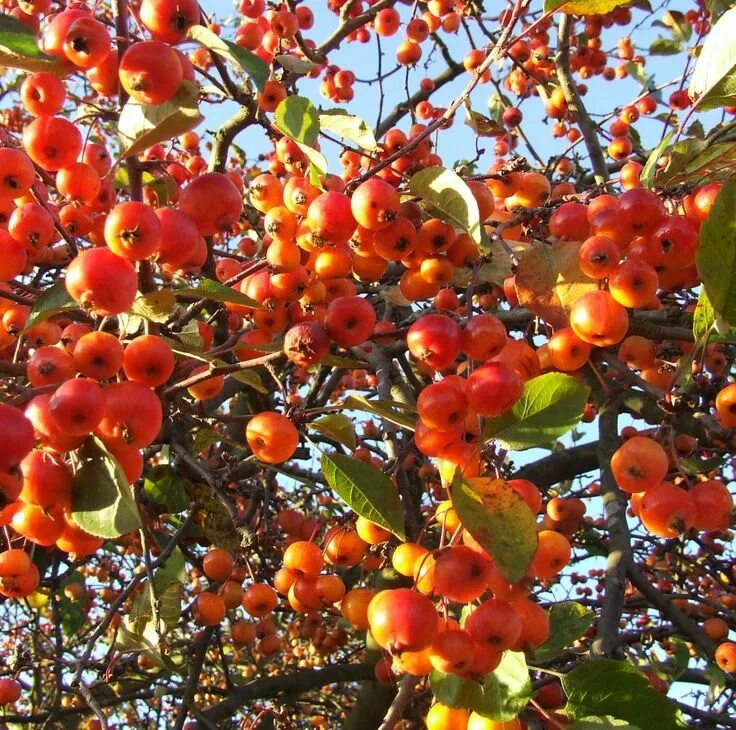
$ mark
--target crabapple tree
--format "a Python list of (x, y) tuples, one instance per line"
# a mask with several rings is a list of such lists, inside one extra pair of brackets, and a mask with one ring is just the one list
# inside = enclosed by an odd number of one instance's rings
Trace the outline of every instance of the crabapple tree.
[(0, 700), (2, 728), (345, 728), (349, 730), (719, 729), (736, 727), (736, 573), (733, 545), (733, 461), (736, 444), (736, 12), (727, 0), (633, 0), (314, 0), (207, 0), (1, 0), (0, 39)]

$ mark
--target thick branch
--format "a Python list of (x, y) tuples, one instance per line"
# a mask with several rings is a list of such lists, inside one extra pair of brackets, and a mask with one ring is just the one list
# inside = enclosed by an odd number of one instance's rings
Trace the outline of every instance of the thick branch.
[(619, 643), (619, 626), (624, 605), (626, 585), (626, 564), (632, 560), (631, 538), (626, 515), (627, 502), (619, 489), (611, 470), (611, 458), (619, 446), (618, 425), (618, 405), (607, 409), (599, 418), (599, 430), (598, 459), (600, 471), (600, 481), (609, 538), (605, 583), (604, 600), (596, 638), (592, 646), (592, 654), (611, 657)]
[(287, 693), (293, 696), (331, 684), (357, 682), (374, 678), (374, 667), (369, 664), (353, 664), (351, 665), (334, 665), (319, 669), (307, 669), (288, 674), (261, 678), (233, 690), (229, 697), (203, 713), (204, 718), (215, 723), (233, 716), (236, 710), (249, 702), (258, 699), (272, 698)]
[(572, 447), (552, 454), (522, 467), (513, 474), (513, 478), (520, 478), (527, 479), (543, 490), (561, 482), (595, 470), (598, 466), (598, 445), (595, 441)]

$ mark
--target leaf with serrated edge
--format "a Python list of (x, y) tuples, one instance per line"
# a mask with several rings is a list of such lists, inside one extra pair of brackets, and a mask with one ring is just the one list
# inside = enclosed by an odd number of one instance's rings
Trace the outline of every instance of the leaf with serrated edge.
[(349, 417), (344, 414), (336, 413), (338, 414), (328, 414), (308, 424), (309, 428), (323, 435), (336, 441), (352, 451), (356, 448), (357, 442), (353, 422)]
[(457, 675), (444, 674), (435, 670), (430, 675), (430, 683), (433, 693), (438, 701), (448, 706), (470, 709), (482, 716), (498, 722), (506, 722), (514, 719), (527, 705), (532, 695), (532, 686), (524, 654), (520, 652), (507, 651), (503, 654), (500, 664), (480, 682), (463, 679)]
[(64, 69), (58, 59), (42, 52), (36, 41), (35, 35), (29, 27), (15, 18), (3, 13), (0, 17), (0, 67), (14, 68), (32, 72), (45, 71), (62, 74)]
[(545, 643), (536, 649), (533, 654), (535, 662), (542, 663), (549, 661), (555, 658), (570, 644), (581, 637), (590, 626), (595, 618), (595, 612), (575, 602), (564, 602), (552, 605), (549, 612), (550, 628), (549, 635)]
[(492, 438), (501, 443), (506, 449), (521, 450), (536, 447), (550, 447), (556, 439), (568, 432), (580, 422), (590, 391), (589, 387), (572, 376), (561, 373), (547, 373), (525, 382), (522, 394), (510, 411), (494, 419), (487, 419), (484, 428), (484, 437), (487, 441)]
[(167, 321), (173, 311), (176, 304), (176, 296), (171, 290), (162, 289), (140, 295), (136, 298), (130, 310), (131, 314), (139, 316), (152, 322), (162, 323)]
[(695, 104), (701, 111), (731, 104), (736, 93), (736, 44), (734, 40), (736, 33), (736, 7), (723, 14), (709, 32), (703, 45), (690, 80), (688, 92)]
[(669, 699), (653, 688), (647, 677), (639, 669), (625, 661), (618, 661), (606, 659), (598, 659), (582, 663), (562, 677), (562, 684), (568, 701), (563, 711), (574, 720), (593, 715), (610, 715), (619, 719), (638, 724), (644, 728), (660, 728), (669, 730), (684, 727), (675, 704)]
[(341, 109), (332, 109), (330, 110), (320, 110), (319, 119), (321, 129), (330, 131), (354, 143), (358, 146), (369, 151), (374, 151), (379, 148), (373, 132), (365, 120)]
[(79, 527), (95, 536), (111, 539), (127, 534), (141, 527), (141, 519), (131, 490), (122, 468), (97, 437), (90, 437), (81, 448), (79, 454), (80, 463), (74, 475), (72, 498), (72, 517)]
[(191, 287), (173, 290), (175, 295), (200, 297), (220, 302), (237, 304), (256, 309), (260, 309), (264, 307), (255, 300), (247, 296), (238, 290), (224, 285), (211, 279), (202, 279), (198, 287)]
[(178, 92), (171, 100), (159, 105), (146, 105), (130, 98), (121, 111), (117, 129), (120, 142), (121, 151), (120, 160), (140, 152), (155, 144), (168, 140), (194, 128), (204, 119), (198, 108), (198, 86), (192, 82), (183, 81)]
[(569, 312), (572, 305), (582, 294), (598, 289), (598, 283), (585, 276), (580, 269), (578, 253), (581, 243), (573, 241), (557, 241), (550, 245), (540, 243), (532, 247), (521, 257), (515, 278), (516, 290), (520, 305), (526, 307), (555, 327), (566, 327), (569, 322)]
[(450, 223), (459, 227), (469, 233), (476, 243), (480, 244), (482, 240), (481, 224), (478, 204), (469, 187), (460, 177), (450, 170), (439, 166), (427, 168), (416, 173), (410, 178), (409, 185), (410, 191), (415, 195), (419, 196), (437, 212), (439, 217)]
[(526, 503), (504, 480), (487, 477), (464, 478), (458, 470), (452, 483), (450, 493), (452, 503), (463, 526), (488, 553), (501, 574), (511, 583), (516, 583), (523, 578), (534, 556), (538, 543), (535, 515)]
[(297, 74), (302, 75), (306, 74), (318, 67), (318, 65), (307, 59), (289, 54), (277, 54), (274, 58), (286, 71)]
[(187, 30), (187, 37), (199, 43), (209, 50), (226, 59), (242, 70), (252, 79), (259, 91), (263, 90), (264, 86), (270, 75), (270, 68), (260, 57), (250, 51), (222, 38), (204, 26), (194, 25)]
[(72, 298), (68, 292), (64, 281), (58, 281), (50, 287), (41, 292), (33, 304), (29, 313), (26, 325), (26, 329), (36, 325), (63, 311), (76, 308), (78, 305)]
[(701, 288), (694, 313), (693, 322), (693, 334), (696, 342), (700, 341), (710, 333), (715, 325), (716, 315), (705, 288)]
[(320, 121), (317, 109), (308, 98), (297, 96), (288, 96), (280, 102), (274, 113), (274, 124), (282, 133), (299, 143), (313, 147), (317, 139), (320, 127)]
[(400, 538), (405, 540), (403, 509), (396, 485), (384, 472), (359, 460), (338, 454), (329, 455), (323, 453), (321, 463), (323, 473), (328, 484), (349, 507), (357, 514), (392, 532)]
[(416, 409), (406, 404), (395, 401), (381, 400), (371, 400), (359, 395), (350, 395), (343, 403), (343, 407), (347, 410), (355, 410), (368, 412), (395, 424), (410, 430), (415, 430), (417, 420)]
[(729, 180), (724, 184), (715, 201), (707, 218), (702, 224), (700, 232), (700, 240), (696, 255), (697, 269), (715, 313), (732, 325), (736, 324), (736, 220), (733, 213), (736, 208), (736, 180)]

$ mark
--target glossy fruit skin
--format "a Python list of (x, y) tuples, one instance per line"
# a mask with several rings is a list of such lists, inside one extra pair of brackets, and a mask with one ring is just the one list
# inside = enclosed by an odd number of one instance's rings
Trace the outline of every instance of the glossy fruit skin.
[(417, 406), (420, 418), (428, 428), (444, 432), (461, 427), (464, 421), (467, 407), (467, 402), (463, 390), (446, 380), (427, 385), (420, 393), (417, 402)]
[(695, 529), (708, 531), (728, 528), (729, 516), (734, 504), (734, 500), (727, 487), (722, 481), (715, 479), (709, 479), (696, 484), (688, 490), (688, 494), (693, 501), (696, 513), (693, 525)]
[(429, 646), (437, 632), (437, 613), (431, 601), (426, 597), (417, 592), (407, 588), (400, 588), (381, 591), (370, 602), (367, 613), (370, 627), (374, 638), (379, 645), (391, 653), (399, 653), (405, 651), (419, 651)]
[(538, 533), (538, 546), (528, 572), (532, 576), (539, 579), (553, 579), (569, 562), (572, 554), (569, 540), (564, 535), (552, 530), (543, 530)]
[(736, 428), (736, 383), (732, 383), (727, 385), (718, 392), (715, 403), (717, 412), (723, 425), (729, 428)]
[(522, 625), (521, 617), (512, 604), (502, 600), (493, 598), (483, 602), (471, 612), (466, 621), (465, 628), (475, 641), (485, 645), (489, 645), (493, 650), (502, 651), (511, 647), (518, 639), (521, 633)]
[(717, 648), (715, 654), (715, 659), (716, 663), (724, 672), (733, 673), (736, 669), (736, 642), (722, 642)]
[(0, 469), (4, 471), (15, 469), (34, 446), (34, 431), (32, 423), (21, 411), (6, 404), (0, 402)]
[(83, 378), (77, 378), (66, 382), (59, 386), (52, 396), (49, 402), (49, 411), (55, 425), (61, 432), (77, 436), (81, 436), (89, 434), (97, 427), (103, 415), (105, 407), (105, 395), (97, 382), (91, 379)]
[(462, 333), (462, 350), (468, 357), (478, 361), (486, 361), (499, 354), (508, 340), (505, 326), (497, 317), (487, 314), (482, 314), (468, 318)]
[(418, 360), (436, 369), (444, 368), (454, 361), (460, 351), (462, 339), (462, 333), (458, 324), (452, 319), (443, 315), (435, 314), (429, 314), (421, 318), (412, 324), (407, 334), (407, 346), (412, 355)]
[(438, 554), (435, 559), (434, 574), (435, 591), (442, 597), (454, 602), (464, 604), (472, 602), (481, 596), (486, 590), (491, 569), (490, 563), (481, 555), (467, 546), (461, 545), (452, 546)]
[(139, 41), (129, 46), (121, 57), (119, 67), (120, 82), (128, 95), (142, 104), (152, 105), (161, 104), (173, 98), (177, 92), (183, 78), (182, 66), (175, 50), (164, 43), (157, 41)]
[(255, 415), (250, 419), (246, 428), (246, 439), (251, 449), (258, 459), (267, 463), (282, 463), (292, 457), (299, 443), (299, 433), (292, 423), (284, 415), (271, 411), (266, 411)]
[(3, 172), (0, 178), (0, 198), (15, 198), (25, 195), (30, 189), (35, 179), (35, 170), (29, 157), (23, 150), (3, 146), (0, 150), (0, 168)]
[(655, 535), (668, 538), (673, 538), (689, 529), (693, 525), (696, 518), (696, 509), (694, 501), (686, 491), (674, 485), (668, 483), (664, 483), (646, 491), (639, 502), (639, 516), (646, 528)]
[(178, 0), (174, 3), (164, 0), (143, 0), (139, 9), (140, 20), (155, 40), (171, 44), (181, 43), (186, 38), (186, 31), (189, 27), (198, 23), (200, 18), (199, 6), (196, 0)]
[(358, 186), (351, 197), (351, 209), (353, 216), (359, 225), (371, 231), (377, 231), (386, 228), (394, 219), (399, 212), (400, 204), (400, 196), (394, 187), (378, 177), (373, 177)]
[(243, 211), (243, 201), (240, 193), (228, 176), (221, 173), (212, 172), (203, 174), (195, 178), (182, 190), (179, 200), (179, 210), (190, 218), (195, 224), (201, 236), (208, 236), (229, 230), (239, 219)]
[(156, 387), (168, 381), (174, 370), (176, 362), (171, 346), (163, 338), (153, 335), (141, 335), (130, 342), (123, 352), (122, 365), (127, 378), (134, 381), (140, 382), (150, 387)]
[(66, 278), (66, 287), (71, 297), (83, 306), (93, 310), (101, 316), (111, 316), (127, 311), (133, 303), (137, 292), (138, 280), (134, 266), (128, 261), (117, 256), (107, 248), (93, 248), (80, 252), (68, 266)]
[(339, 345), (343, 347), (353, 347), (359, 345), (369, 338), (373, 331), (376, 320), (376, 315), (372, 305), (364, 298), (356, 296), (340, 297), (332, 301), (328, 306), (325, 317), (325, 327), (330, 337)]
[(53, 115), (60, 111), (66, 99), (66, 92), (63, 82), (56, 75), (46, 71), (40, 71), (26, 76), (21, 86), (21, 99), (24, 106), (33, 116), (48, 116)]
[(154, 210), (144, 203), (133, 201), (126, 201), (115, 206), (108, 215), (105, 222), (104, 236), (109, 247), (115, 254), (131, 261), (141, 260), (150, 256), (156, 252), (161, 242), (161, 224)]
[(162, 419), (162, 409), (160, 400), (155, 393), (143, 384), (131, 381), (124, 381), (111, 384), (105, 388), (105, 407), (104, 414), (95, 432), (110, 448), (144, 448), (154, 441), (161, 427)]
[(44, 116), (35, 119), (23, 128), (23, 145), (29, 157), (38, 165), (48, 171), (54, 172), (75, 162), (82, 149), (82, 138), (81, 133), (75, 125), (62, 117), (50, 116)]
[(334, 245), (347, 243), (358, 224), (353, 217), (350, 198), (341, 193), (329, 191), (321, 194), (313, 200), (309, 207), (306, 220), (314, 235)]
[(628, 493), (644, 492), (648, 489), (659, 485), (664, 479), (669, 469), (669, 462), (666, 453), (661, 445), (649, 438), (638, 436), (634, 436), (623, 443), (611, 457), (611, 469), (618, 485), (621, 490)]
[(502, 414), (510, 410), (522, 394), (524, 385), (522, 380), (512, 368), (504, 363), (498, 362), (490, 362), (474, 370), (467, 380), (466, 393), (468, 403), (473, 410), (483, 417), (494, 417)]
[(582, 340), (598, 347), (606, 347), (619, 343), (624, 337), (628, 329), (629, 321), (628, 313), (622, 305), (615, 301), (609, 292), (601, 290), (583, 294), (573, 303), (570, 314), (570, 326), (578, 337)]

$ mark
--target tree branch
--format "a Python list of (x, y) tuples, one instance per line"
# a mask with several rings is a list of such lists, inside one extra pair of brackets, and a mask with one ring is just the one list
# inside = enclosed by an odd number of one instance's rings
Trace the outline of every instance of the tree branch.
[(354, 664), (350, 665), (333, 665), (320, 669), (305, 669), (289, 674), (261, 678), (235, 689), (226, 699), (202, 713), (205, 719), (216, 723), (232, 716), (238, 708), (253, 700), (271, 698), (287, 693), (295, 696), (331, 684), (357, 682), (374, 678), (374, 666), (369, 664)]

